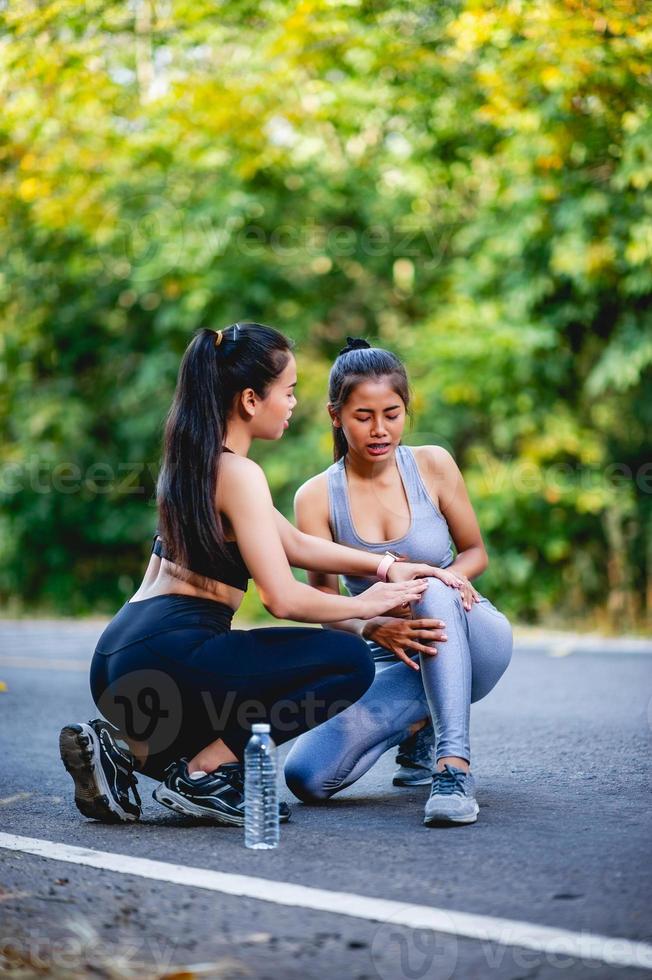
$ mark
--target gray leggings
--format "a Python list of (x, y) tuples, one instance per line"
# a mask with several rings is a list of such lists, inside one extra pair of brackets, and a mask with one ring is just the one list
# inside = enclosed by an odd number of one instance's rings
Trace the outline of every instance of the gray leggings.
[(413, 606), (415, 618), (435, 618), (445, 621), (448, 640), (439, 644), (437, 656), (418, 655), (422, 669), (417, 673), (399, 660), (378, 671), (371, 686), (361, 699), (338, 715), (298, 737), (286, 758), (285, 776), (288, 787), (301, 800), (312, 802), (326, 799), (353, 783), (369, 770), (385, 751), (403, 741), (415, 723), (432, 717), (436, 736), (436, 757), (455, 756), (470, 761), (470, 704), (483, 698), (495, 686), (510, 662), (513, 642), (510, 621), (485, 597), (466, 612), (458, 591), (436, 579), (431, 579), (422, 599)]

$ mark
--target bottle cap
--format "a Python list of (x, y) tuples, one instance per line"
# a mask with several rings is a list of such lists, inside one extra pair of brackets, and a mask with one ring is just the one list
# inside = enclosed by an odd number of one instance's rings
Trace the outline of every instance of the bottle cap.
[(261, 734), (266, 733), (270, 733), (270, 725), (267, 723), (253, 723), (252, 726), (252, 733), (256, 734), (257, 733)]

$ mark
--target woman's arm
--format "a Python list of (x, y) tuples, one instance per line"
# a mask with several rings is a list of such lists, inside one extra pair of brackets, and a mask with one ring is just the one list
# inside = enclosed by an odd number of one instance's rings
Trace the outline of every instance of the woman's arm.
[(331, 622), (352, 616), (365, 619), (381, 614), (401, 602), (417, 600), (428, 585), (422, 581), (403, 583), (377, 583), (359, 597), (327, 595), (296, 580), (292, 574), (278, 530), (276, 515), (268, 485), (262, 469), (250, 459), (234, 455), (223, 458), (218, 483), (219, 508), (231, 522), (239, 549), (256, 585), (266, 609), (277, 618), (319, 623)]
[[(366, 639), (373, 640), (391, 651), (411, 668), (418, 671), (420, 666), (407, 654), (406, 650), (432, 655), (437, 655), (437, 648), (425, 644), (446, 640), (445, 625), (442, 621), (429, 619), (414, 620), (405, 616), (399, 617), (376, 616), (370, 619), (349, 618), (329, 623), (330, 627), (357, 634)], [(317, 477), (301, 487), (295, 496), (295, 518), (301, 531), (306, 532), (302, 537), (319, 538), (337, 547), (333, 541), (328, 515), (328, 500), (326, 487)], [(311, 585), (327, 594), (340, 595), (339, 576), (321, 571), (310, 571), (308, 577)]]
[[(323, 544), (327, 549), (336, 548), (349, 552), (348, 548), (336, 544), (333, 540), (329, 521), (327, 492), (324, 473), (301, 486), (294, 497), (294, 511), (298, 529), (294, 529), (298, 538), (304, 538)], [(315, 568), (305, 564), (309, 572), (308, 578), (310, 585), (326, 594), (340, 595), (339, 575), (329, 568)], [(339, 621), (328, 623), (329, 626), (366, 637), (364, 627), (373, 621), (357, 618), (348, 618)], [(361, 574), (342, 568), (342, 574)]]
[(332, 541), (328, 541), (298, 529), (277, 510), (275, 512), (278, 529), (288, 561), (291, 566), (311, 571), (336, 574), (340, 573), (363, 577), (375, 577), (378, 566), (382, 557), (373, 553), (343, 546)]
[[(320, 534), (295, 527), (276, 510), (277, 527), (289, 562), (292, 566), (315, 572), (351, 575), (361, 577), (375, 577), (382, 556), (363, 550), (338, 544), (333, 541), (328, 524), (328, 508), (325, 475), (321, 474), (303, 485), (297, 492), (295, 499), (295, 511), (298, 504), (303, 510), (312, 510), (318, 497), (326, 500), (324, 519), (327, 537), (320, 525)], [(431, 566), (422, 563), (400, 562), (389, 567), (388, 581), (403, 581), (419, 577), (427, 577), (436, 574)]]
[(449, 452), (442, 447), (436, 446), (422, 447), (428, 469), (429, 482), (437, 489), (433, 496), (439, 498), (439, 508), (446, 520), (458, 554), (447, 570), (453, 570), (469, 579), (479, 576), (488, 567), (488, 558), (477, 519), (467, 491), (463, 477), (455, 461)]

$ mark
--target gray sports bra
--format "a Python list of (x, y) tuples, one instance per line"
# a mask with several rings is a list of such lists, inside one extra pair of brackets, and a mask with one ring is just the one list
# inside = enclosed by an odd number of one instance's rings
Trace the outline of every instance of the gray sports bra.
[[(330, 523), (333, 539), (339, 543), (382, 554), (388, 550), (405, 556), (414, 562), (424, 562), (440, 567), (446, 567), (454, 561), (449, 528), (443, 515), (430, 498), (422, 479), (412, 450), (406, 446), (398, 446), (396, 450), (397, 465), (402, 479), (411, 514), (411, 523), (407, 532), (403, 537), (384, 542), (369, 542), (359, 537), (354, 527), (351, 512), (345, 467), (343, 457), (327, 469)], [(343, 575), (347, 590), (353, 595), (358, 595), (377, 580)]]

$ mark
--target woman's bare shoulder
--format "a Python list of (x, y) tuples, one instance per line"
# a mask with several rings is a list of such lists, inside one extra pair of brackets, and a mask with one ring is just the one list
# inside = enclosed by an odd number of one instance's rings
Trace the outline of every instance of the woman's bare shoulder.
[(234, 453), (222, 453), (220, 460), (220, 469), (226, 473), (241, 474), (263, 473), (262, 467), (253, 460), (247, 457)]
[(449, 451), (442, 446), (432, 445), (422, 445), (424, 446), (410, 447), (420, 468), (433, 476), (445, 476), (457, 470), (457, 465), (453, 457)]
[(323, 471), (310, 478), (301, 485), (296, 492), (294, 500), (296, 506), (316, 508), (320, 510), (328, 510), (328, 471)]
[(250, 487), (257, 489), (267, 485), (267, 479), (261, 466), (251, 459), (236, 454), (224, 453), (220, 461), (218, 481), (218, 489), (221, 494), (230, 494)]

